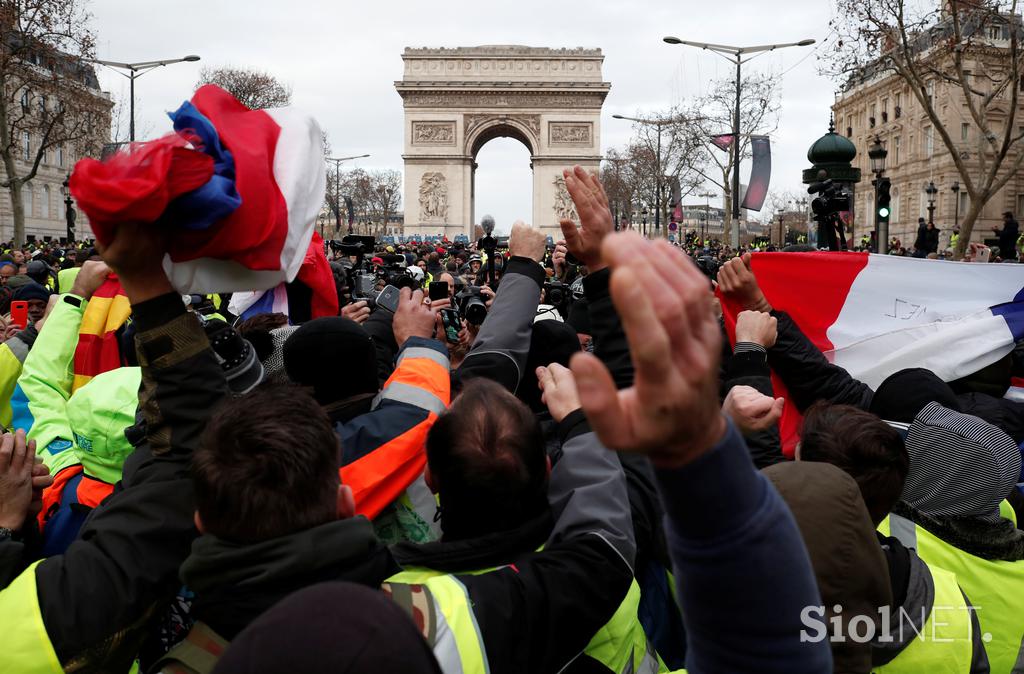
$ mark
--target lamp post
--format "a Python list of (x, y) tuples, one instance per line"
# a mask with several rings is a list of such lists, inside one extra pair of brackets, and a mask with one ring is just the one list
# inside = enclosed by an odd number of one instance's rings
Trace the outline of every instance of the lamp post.
[[(341, 223), (340, 214), (341, 210), (340, 197), (340, 164), (346, 161), (357, 159), (370, 157), (370, 153), (361, 155), (339, 158), (325, 158), (325, 162), (334, 162), (335, 166), (335, 203), (336, 225), (336, 232), (341, 233)], [(351, 223), (348, 230), (348, 234), (353, 234)]]
[(134, 98), (135, 84), (135, 79), (155, 68), (182, 62), (195, 62), (200, 60), (199, 55), (188, 55), (181, 58), (145, 62), (127, 63), (95, 59), (90, 59), (91, 62), (110, 67), (130, 80), (130, 101), (129, 142), (135, 142), (135, 102)]
[[(814, 44), (814, 39), (805, 39), (798, 42), (741, 47), (688, 41), (672, 36), (668, 36), (662, 39), (669, 44), (690, 46), (716, 53), (736, 65), (736, 90), (733, 126), (733, 141), (732, 218), (734, 223), (731, 238), (731, 245), (735, 248), (739, 248), (739, 180), (740, 144), (741, 74), (741, 66), (762, 53), (789, 47), (802, 47)], [(756, 54), (748, 58), (743, 57), (748, 54)]]
[(928, 185), (924, 189), (925, 193), (927, 194), (929, 199), (928, 212), (929, 213), (928, 220), (929, 224), (934, 224), (934, 220), (933, 218), (935, 207), (935, 195), (938, 191), (933, 181), (929, 181)]
[(643, 236), (647, 237), (647, 221), (648, 211), (645, 207), (641, 212), (642, 220), (642, 232)]
[(661, 150), (662, 130), (664, 126), (686, 120), (678, 117), (644, 119), (615, 114), (611, 116), (615, 119), (630, 121), (641, 124), (657, 126), (656, 159), (657, 168), (656, 179), (656, 209), (654, 215), (654, 222), (656, 230), (660, 234), (660, 216), (662, 205), (662, 186), (663, 170), (661, 156)]
[(707, 231), (710, 215), (709, 199), (717, 195), (708, 191), (697, 196), (702, 197), (706, 200), (703, 223), (702, 243), (706, 246)]
[(66, 178), (62, 185), (62, 191), (64, 195), (64, 201), (66, 209), (65, 215), (66, 217), (66, 236), (68, 244), (74, 241), (75, 229), (76, 212), (74, 208), (69, 187), (70, 173), (68, 173)]
[(874, 189), (874, 228), (876, 240), (876, 253), (887, 254), (888, 232), (888, 219), (879, 218), (878, 207), (878, 190), (885, 167), (887, 152), (877, 134), (874, 143), (869, 149), (868, 154), (870, 162), (870, 167), (875, 176), (872, 185)]
[(959, 199), (960, 185), (958, 181), (954, 181), (949, 189), (954, 193), (955, 198), (954, 217), (954, 229), (958, 228), (959, 203)]

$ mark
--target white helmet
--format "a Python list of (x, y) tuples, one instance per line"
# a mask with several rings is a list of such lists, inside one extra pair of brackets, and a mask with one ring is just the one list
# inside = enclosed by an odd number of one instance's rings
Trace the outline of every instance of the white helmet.
[(418, 266), (408, 266), (406, 269), (407, 274), (412, 278), (421, 284), (424, 282), (425, 276), (423, 269)]

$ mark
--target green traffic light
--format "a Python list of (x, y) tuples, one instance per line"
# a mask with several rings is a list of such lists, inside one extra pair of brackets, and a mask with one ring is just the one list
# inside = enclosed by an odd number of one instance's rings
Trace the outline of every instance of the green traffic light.
[(884, 218), (888, 218), (890, 214), (890, 209), (887, 207), (880, 207), (878, 211), (879, 217)]

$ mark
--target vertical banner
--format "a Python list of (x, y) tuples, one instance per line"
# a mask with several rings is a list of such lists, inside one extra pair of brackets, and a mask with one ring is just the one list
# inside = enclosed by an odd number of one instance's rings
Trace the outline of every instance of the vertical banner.
[(673, 209), (671, 217), (671, 222), (679, 223), (682, 219), (681, 196), (681, 187), (678, 177), (673, 176), (671, 180), (671, 205)]
[(751, 136), (752, 160), (752, 168), (747, 190), (741, 208), (760, 212), (767, 194), (771, 175), (771, 158), (770, 141), (768, 136)]

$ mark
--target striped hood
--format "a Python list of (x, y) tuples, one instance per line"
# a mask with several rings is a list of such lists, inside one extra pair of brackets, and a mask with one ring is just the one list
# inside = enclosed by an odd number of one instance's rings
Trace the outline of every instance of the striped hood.
[(1000, 521), (999, 505), (1013, 487), (1020, 473), (1021, 456), (1017, 446), (1006, 433), (976, 417), (953, 411), (935, 403), (930, 403), (917, 414), (907, 433), (906, 444), (910, 458), (910, 468), (901, 498), (909, 506), (931, 517), (974, 518), (990, 522)]

